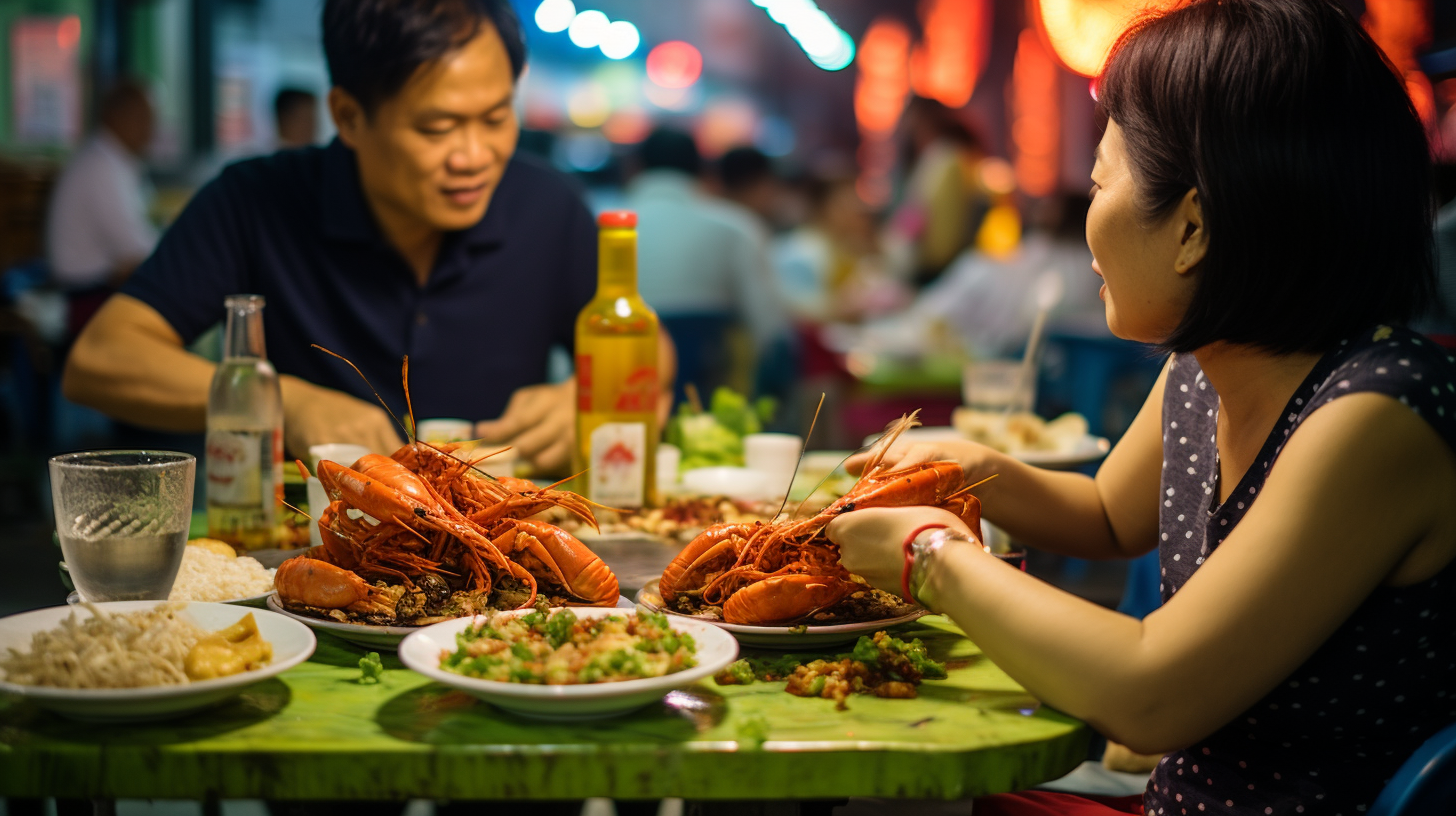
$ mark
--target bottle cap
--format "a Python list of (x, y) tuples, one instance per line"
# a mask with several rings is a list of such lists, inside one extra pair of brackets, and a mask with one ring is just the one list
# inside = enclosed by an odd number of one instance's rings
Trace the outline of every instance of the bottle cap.
[(605, 211), (598, 216), (598, 224), (599, 228), (635, 229), (637, 225), (637, 217), (635, 211), (617, 210), (615, 211)]

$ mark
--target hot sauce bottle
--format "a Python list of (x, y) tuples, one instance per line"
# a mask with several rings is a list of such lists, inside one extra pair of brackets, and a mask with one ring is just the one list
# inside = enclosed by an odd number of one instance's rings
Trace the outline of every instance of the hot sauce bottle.
[(576, 484), (591, 500), (615, 508), (630, 509), (657, 504), (655, 470), (658, 436), (657, 404), (659, 392), (658, 317), (638, 294), (636, 214), (629, 211), (611, 211), (599, 215), (599, 283), (594, 297), (579, 314), (575, 328), (577, 405), (573, 472), (588, 471)]

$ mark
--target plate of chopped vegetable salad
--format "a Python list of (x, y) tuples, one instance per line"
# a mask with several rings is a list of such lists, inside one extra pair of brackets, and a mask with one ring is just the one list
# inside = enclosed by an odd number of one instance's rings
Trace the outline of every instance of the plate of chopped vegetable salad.
[(737, 643), (731, 635), (706, 622), (666, 616), (641, 607), (634, 610), (582, 608), (519, 610), (436, 623), (411, 634), (399, 645), (399, 657), (407, 667), (440, 683), (462, 690), (505, 710), (533, 718), (571, 720), (614, 716), (654, 703), (671, 690), (685, 687), (719, 672), (737, 657)]

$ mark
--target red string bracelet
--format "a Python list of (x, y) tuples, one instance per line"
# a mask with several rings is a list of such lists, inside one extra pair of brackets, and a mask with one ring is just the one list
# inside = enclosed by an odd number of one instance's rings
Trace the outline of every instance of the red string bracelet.
[(948, 525), (939, 523), (928, 523), (915, 528), (906, 538), (902, 545), (904, 556), (904, 563), (901, 580), (902, 596), (905, 600), (914, 602), (909, 586), (909, 579), (912, 571), (914, 556), (912, 550), (913, 543), (920, 534), (928, 530), (947, 528)]

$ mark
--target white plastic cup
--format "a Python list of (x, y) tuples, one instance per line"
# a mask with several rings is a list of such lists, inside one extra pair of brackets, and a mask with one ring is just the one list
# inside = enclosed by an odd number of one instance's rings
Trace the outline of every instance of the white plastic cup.
[(419, 421), (416, 431), (417, 437), (421, 440), (436, 444), (466, 441), (471, 440), (474, 436), (474, 423), (467, 420), (455, 418), (432, 418)]
[(962, 386), (964, 404), (976, 410), (1025, 412), (1030, 411), (1034, 403), (1036, 386), (1036, 369), (1023, 371), (1024, 367), (1019, 360), (975, 360), (964, 367)]
[(803, 439), (797, 435), (778, 433), (761, 433), (744, 436), (745, 465), (749, 469), (764, 473), (768, 479), (770, 490), (774, 495), (782, 495), (790, 489), (790, 485), (803, 445)]
[(679, 482), (679, 476), (678, 472), (681, 461), (681, 450), (675, 445), (664, 443), (658, 446), (656, 462), (656, 478), (658, 493), (663, 494), (669, 494), (675, 490)]
[(372, 452), (369, 448), (359, 445), (340, 443), (328, 443), (315, 445), (309, 448), (310, 464), (316, 474), (318, 463), (323, 460), (333, 461), (346, 467), (350, 467), (362, 457)]

